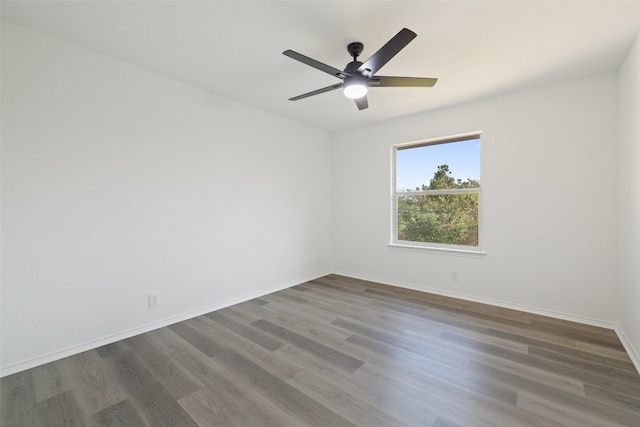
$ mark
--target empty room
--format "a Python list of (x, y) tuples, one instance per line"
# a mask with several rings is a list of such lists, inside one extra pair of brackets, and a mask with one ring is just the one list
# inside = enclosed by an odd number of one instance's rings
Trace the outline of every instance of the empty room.
[(0, 424), (4, 426), (640, 426), (640, 1), (2, 1), (1, 6), (1, 119)]

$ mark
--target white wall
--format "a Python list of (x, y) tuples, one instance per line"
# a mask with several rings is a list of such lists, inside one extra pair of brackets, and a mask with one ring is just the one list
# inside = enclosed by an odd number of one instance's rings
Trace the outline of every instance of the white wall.
[(620, 138), (619, 161), (620, 165), (619, 188), (619, 303), (619, 334), (626, 337), (627, 348), (640, 370), (640, 34), (620, 69), (619, 78), (620, 120)]
[[(2, 212), (1, 363), (3, 375), (217, 307), (328, 273), (331, 265), (331, 140), (328, 134), (213, 95), (147, 71), (3, 22), (2, 27)], [(158, 292), (161, 305), (147, 308), (147, 293)]]
[[(507, 306), (612, 327), (616, 321), (617, 217), (617, 73), (608, 73), (588, 78), (391, 121), (369, 128), (339, 133), (334, 142), (334, 272)], [(404, 250), (388, 246), (390, 231), (390, 148), (393, 144), (463, 133), (482, 130), (482, 241), (487, 256), (480, 258), (436, 254), (419, 250)], [(459, 282), (451, 281), (451, 270), (459, 271)]]

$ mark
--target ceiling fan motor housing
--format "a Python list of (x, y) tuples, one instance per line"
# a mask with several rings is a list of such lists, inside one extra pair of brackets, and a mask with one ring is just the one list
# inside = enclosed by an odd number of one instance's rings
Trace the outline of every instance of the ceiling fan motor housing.
[(350, 74), (354, 74), (362, 64), (362, 62), (354, 60), (346, 65), (344, 72)]
[(353, 42), (347, 45), (347, 49), (350, 56), (352, 56), (353, 60), (352, 62), (348, 63), (344, 70), (347, 73), (352, 74), (363, 64), (359, 60), (358, 62), (357, 57), (362, 53), (364, 46), (361, 42)]
[(351, 42), (347, 47), (350, 57), (351, 55), (354, 59), (357, 58), (362, 52), (364, 47), (362, 43), (358, 42)]

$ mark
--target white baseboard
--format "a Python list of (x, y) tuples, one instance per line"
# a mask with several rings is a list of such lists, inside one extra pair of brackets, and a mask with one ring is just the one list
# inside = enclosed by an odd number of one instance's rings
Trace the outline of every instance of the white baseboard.
[(27, 360), (23, 361), (0, 368), (0, 378), (74, 355), (157, 329), (182, 321), (186, 320), (224, 308), (232, 305), (237, 304), (294, 286), (329, 274), (329, 271), (325, 272), (300, 279), (283, 283), (221, 302), (216, 304), (140, 326), (111, 335), (69, 347)]
[(634, 347), (624, 331), (619, 325), (617, 325), (615, 331), (624, 347), (632, 362), (636, 368), (639, 374), (640, 372), (640, 352), (636, 349)]

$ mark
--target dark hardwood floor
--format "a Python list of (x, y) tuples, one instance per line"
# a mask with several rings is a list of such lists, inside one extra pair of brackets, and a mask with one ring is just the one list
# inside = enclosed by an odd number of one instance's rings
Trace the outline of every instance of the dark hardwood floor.
[(640, 377), (614, 331), (333, 275), (0, 379), (1, 409), (0, 426), (43, 426), (367, 426), (640, 426)]

